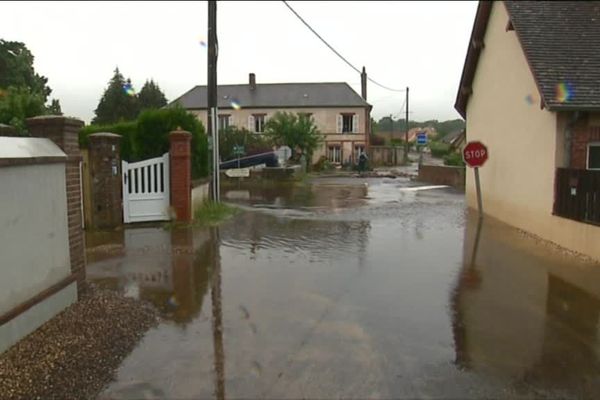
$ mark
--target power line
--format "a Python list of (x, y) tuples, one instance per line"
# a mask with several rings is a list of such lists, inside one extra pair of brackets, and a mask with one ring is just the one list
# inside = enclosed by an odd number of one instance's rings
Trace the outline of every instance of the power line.
[[(344, 57), (336, 50), (307, 23), (287, 2), (286, 0), (281, 0), (299, 20), (312, 32), (331, 50), (341, 59), (349, 66), (353, 69), (358, 73), (361, 74), (362, 71), (357, 68)], [(376, 85), (387, 90), (398, 92), (405, 92), (407, 89), (394, 89), (379, 83), (367, 75), (367, 79)]]

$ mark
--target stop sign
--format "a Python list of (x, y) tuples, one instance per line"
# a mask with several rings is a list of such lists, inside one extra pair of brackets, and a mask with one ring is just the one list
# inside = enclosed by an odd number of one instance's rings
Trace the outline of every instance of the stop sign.
[(488, 157), (488, 151), (485, 145), (478, 141), (473, 141), (468, 143), (465, 147), (463, 151), (463, 159), (468, 166), (473, 167), (479, 167), (483, 165), (487, 161)]

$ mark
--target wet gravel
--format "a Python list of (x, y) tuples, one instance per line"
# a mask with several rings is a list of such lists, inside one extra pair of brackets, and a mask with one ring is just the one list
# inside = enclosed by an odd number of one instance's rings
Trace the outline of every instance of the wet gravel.
[(89, 285), (87, 292), (75, 303), (18, 343), (0, 355), (0, 399), (94, 399), (104, 386), (111, 381), (116, 369), (148, 329), (159, 322), (158, 312), (150, 305), (114, 292)]

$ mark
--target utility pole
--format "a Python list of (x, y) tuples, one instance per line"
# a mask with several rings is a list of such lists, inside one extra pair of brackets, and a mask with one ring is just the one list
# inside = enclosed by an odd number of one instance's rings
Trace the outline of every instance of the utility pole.
[(408, 141), (409, 121), (409, 87), (406, 87), (406, 124), (405, 141), (404, 158), (405, 164), (408, 164), (408, 155), (409, 145)]
[(396, 157), (395, 146), (392, 141), (393, 137), (393, 127), (394, 125), (393, 116), (394, 115), (390, 114), (390, 124), (391, 122), (390, 135), (389, 146), (392, 147), (394, 153), (393, 156), (393, 162), (395, 166), (396, 164)]
[(220, 162), (219, 151), (219, 134), (217, 124), (217, 66), (218, 50), (217, 27), (217, 4), (216, 0), (208, 0), (208, 55), (207, 68), (208, 72), (207, 81), (207, 110), (208, 132), (209, 136), (212, 140), (212, 158), (213, 162), (211, 188), (211, 199), (215, 202), (220, 202), (220, 197), (219, 166)]

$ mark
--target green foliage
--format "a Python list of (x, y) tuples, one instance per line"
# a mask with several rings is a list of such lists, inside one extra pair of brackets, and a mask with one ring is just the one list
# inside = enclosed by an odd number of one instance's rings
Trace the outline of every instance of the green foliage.
[(89, 143), (88, 136), (91, 134), (101, 132), (108, 132), (117, 134), (122, 136), (120, 144), (122, 161), (123, 160), (131, 162), (141, 160), (137, 156), (135, 145), (135, 137), (137, 130), (137, 121), (131, 121), (127, 122), (123, 122), (107, 125), (90, 125), (86, 126), (80, 131), (79, 138), (79, 144), (81, 148), (87, 148)]
[[(423, 122), (409, 120), (409, 129), (420, 127), (430, 127), (434, 128), (438, 135), (437, 138), (440, 139), (449, 133), (464, 129), (465, 125), (465, 121), (461, 119), (455, 119), (444, 121), (433, 120), (421, 121)], [(399, 119), (397, 120), (391, 119), (387, 116), (380, 119), (377, 124), (379, 132), (406, 132), (406, 119)]]
[(47, 114), (51, 115), (55, 115), (59, 116), (63, 115), (61, 108), (60, 103), (58, 99), (52, 99), (50, 105), (46, 107)]
[(87, 147), (89, 134), (99, 132), (109, 132), (122, 135), (121, 144), (121, 158), (126, 161), (136, 161), (160, 156), (169, 151), (169, 144), (168, 133), (179, 128), (188, 131), (192, 134), (191, 148), (192, 178), (196, 179), (207, 176), (209, 172), (209, 162), (208, 141), (202, 123), (192, 114), (180, 107), (174, 107), (157, 110), (150, 109), (142, 112), (137, 120), (104, 125), (91, 125), (82, 129), (80, 136), (80, 147)]
[(28, 87), (11, 87), (7, 90), (3, 90), (0, 96), (0, 123), (11, 125), (15, 128), (20, 135), (26, 135), (25, 119), (31, 117), (37, 116), (45, 114), (44, 98), (42, 94), (32, 92)]
[(431, 155), (434, 157), (440, 158), (446, 155), (450, 152), (450, 145), (441, 142), (437, 142), (433, 141), (429, 143), (429, 147), (431, 151)]
[(33, 66), (34, 56), (27, 48), (24, 43), (7, 41), (0, 39), (0, 88), (5, 89), (12, 87), (22, 88), (24, 87), (29, 88), (31, 92), (42, 96), (42, 102), (45, 103), (52, 90), (47, 85), (47, 78), (36, 73)]
[(289, 112), (278, 112), (266, 123), (265, 130), (265, 135), (270, 141), (276, 145), (285, 145), (292, 149), (292, 158), (298, 161), (303, 154), (307, 158), (305, 159), (310, 160), (314, 151), (322, 140), (321, 134), (316, 126), (313, 117), (306, 114), (297, 114)]
[(453, 152), (448, 154), (443, 157), (444, 163), (445, 165), (452, 166), (465, 166), (461, 153)]
[(201, 225), (215, 225), (224, 220), (234, 215), (238, 212), (238, 209), (221, 202), (217, 203), (210, 201), (206, 201), (201, 204), (201, 206), (194, 209), (194, 222)]
[(146, 81), (139, 93), (138, 97), (139, 105), (140, 110), (151, 109), (158, 109), (163, 107), (167, 105), (167, 100), (164, 94), (156, 83), (152, 80)]
[(334, 167), (332, 163), (325, 156), (321, 156), (317, 162), (312, 166), (312, 171), (317, 172), (330, 171), (334, 169)]
[(0, 123), (11, 125), (16, 128), (17, 132), (22, 135), (26, 134), (25, 118), (48, 114), (61, 115), (60, 104), (55, 98), (48, 107), (44, 106), (52, 90), (47, 85), (47, 78), (36, 73), (33, 66), (34, 57), (24, 44), (20, 42), (11, 42), (0, 39)]
[(138, 127), (135, 141), (137, 149), (137, 156), (141, 159), (156, 157), (168, 151), (169, 147), (168, 133), (179, 128), (188, 131), (192, 134), (191, 148), (192, 166), (192, 177), (197, 178), (207, 176), (209, 172), (208, 167), (208, 142), (203, 125), (193, 114), (189, 113), (184, 109), (180, 107), (174, 107), (157, 110), (147, 110), (141, 113), (138, 119)]
[(139, 104), (136, 96), (128, 94), (124, 88), (127, 85), (131, 85), (131, 81), (124, 78), (117, 67), (116, 68), (107, 88), (104, 92), (95, 111), (96, 116), (92, 121), (93, 124), (102, 125), (125, 121), (130, 121), (135, 119), (139, 112)]
[(244, 128), (239, 128), (232, 126), (224, 130), (220, 131), (219, 138), (219, 151), (222, 161), (225, 161), (237, 158), (237, 154), (234, 153), (234, 146), (244, 146), (244, 156), (248, 156), (265, 152), (272, 151), (272, 144), (270, 140), (263, 135), (255, 134)]

